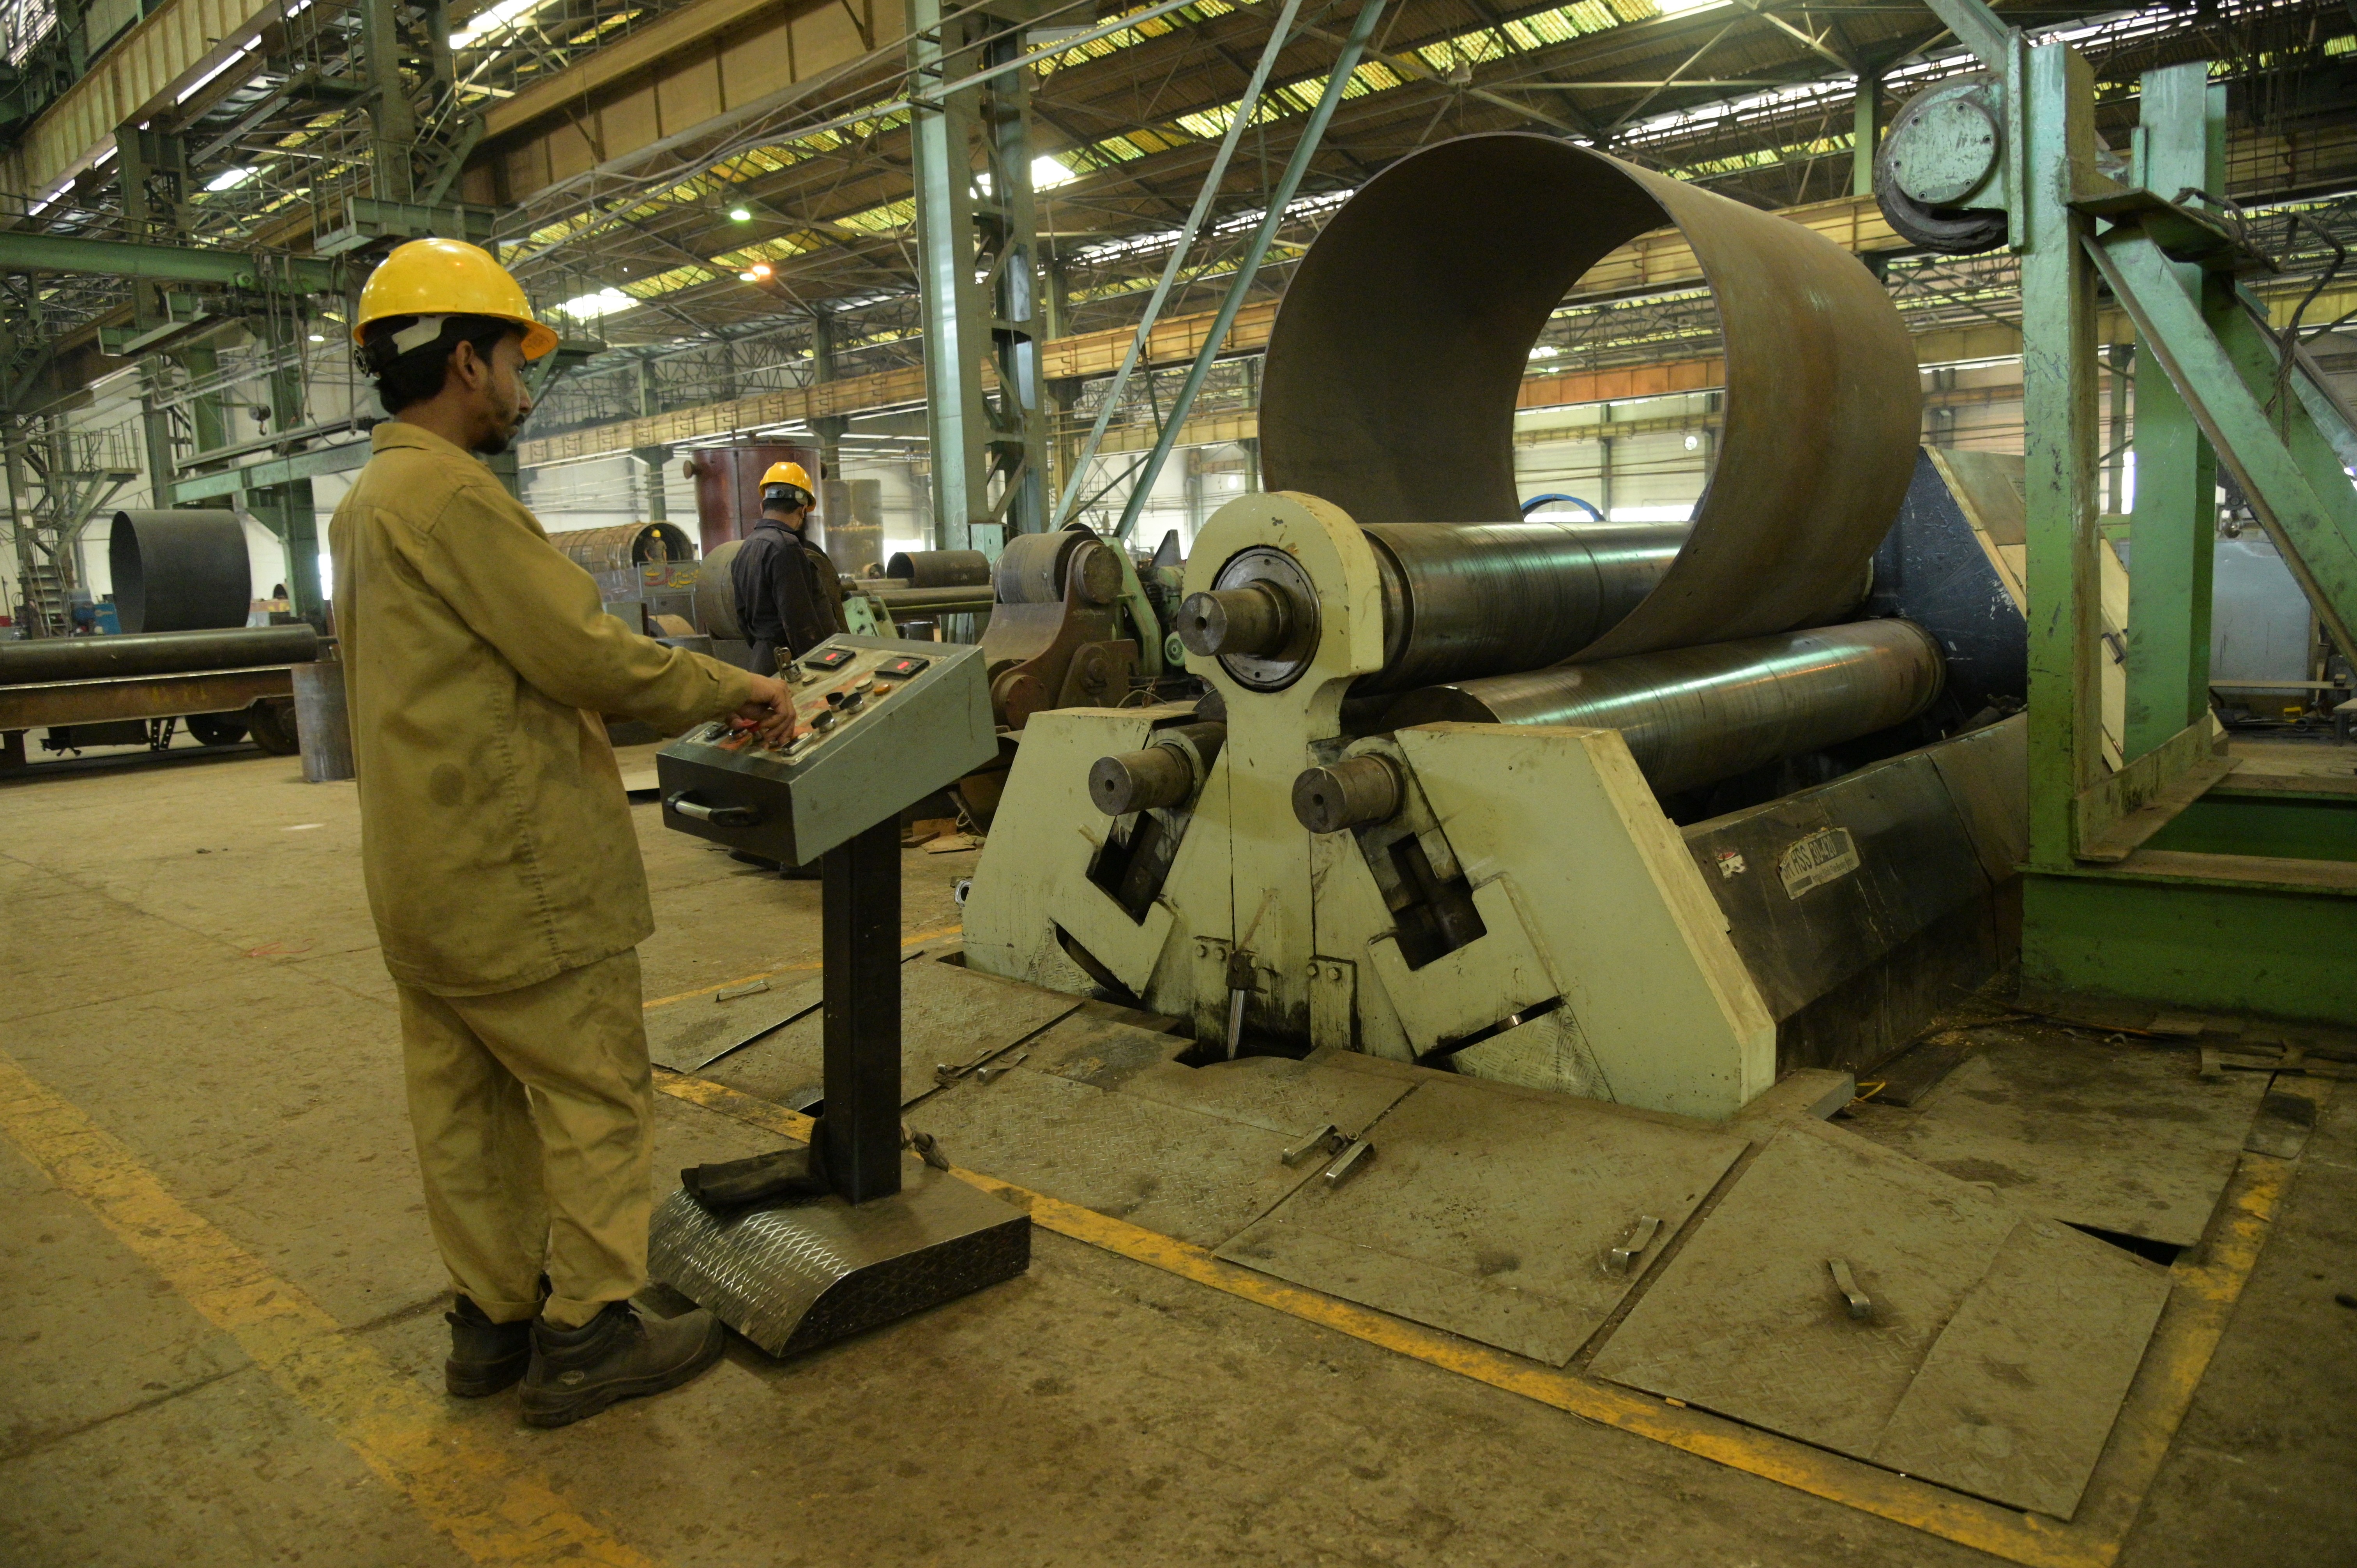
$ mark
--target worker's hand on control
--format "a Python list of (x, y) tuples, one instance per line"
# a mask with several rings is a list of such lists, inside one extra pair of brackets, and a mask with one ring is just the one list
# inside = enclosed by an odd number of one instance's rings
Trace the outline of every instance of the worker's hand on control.
[(796, 727), (791, 686), (773, 676), (748, 675), (755, 695), (737, 709), (734, 717), (740, 725), (759, 728), (766, 737), (775, 740), (790, 737)]

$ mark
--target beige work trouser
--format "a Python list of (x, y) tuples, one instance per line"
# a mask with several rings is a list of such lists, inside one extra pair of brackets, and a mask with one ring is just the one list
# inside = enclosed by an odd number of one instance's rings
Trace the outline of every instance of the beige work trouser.
[[(632, 950), (521, 989), (485, 995), (446, 996), (399, 984), (407, 1090), (430, 1226), (456, 1287), (495, 1322), (522, 1321), (541, 1312), (560, 1327), (585, 1325), (605, 1304), (629, 1297), (644, 1284), (651, 1207), (652, 1087), (643, 1022), (639, 958)], [(544, 1309), (536, 1282), (544, 1270), (554, 1289)]]

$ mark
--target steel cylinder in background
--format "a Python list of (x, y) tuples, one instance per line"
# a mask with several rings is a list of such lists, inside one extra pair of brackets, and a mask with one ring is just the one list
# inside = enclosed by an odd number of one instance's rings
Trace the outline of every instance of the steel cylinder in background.
[(235, 512), (225, 510), (120, 510), (114, 514), (108, 548), (113, 593), (122, 630), (126, 634), (236, 628), (245, 626), (253, 600), (251, 566), (242, 523)]
[(704, 632), (716, 639), (735, 641), (748, 640), (739, 623), (733, 585), (733, 563), (744, 542), (731, 539), (705, 554), (697, 573), (694, 598), (696, 621)]
[(69, 637), (0, 642), (0, 686), (54, 682), (148, 676), (305, 663), (317, 658), (318, 634), (310, 625), (296, 624), (225, 630)]
[(916, 588), (988, 585), (992, 579), (991, 563), (980, 551), (943, 551), (909, 552), (896, 553), (886, 565), (886, 575)]
[(657, 562), (683, 563), (695, 559), (694, 544), (686, 532), (666, 521), (648, 521), (551, 533), (550, 542), (570, 559), (592, 573), (610, 572)]
[(329, 660), (298, 664), (291, 670), (295, 714), (304, 777), (310, 784), (353, 779), (355, 772), (343, 663)]
[(1654, 790), (1665, 795), (1717, 781), (1771, 762), (1886, 729), (1919, 714), (1938, 696), (1944, 672), (1936, 639), (1912, 622), (1891, 618), (1427, 687), (1401, 697), (1385, 716), (1388, 728), (1446, 721), (1613, 728), (1620, 731)]

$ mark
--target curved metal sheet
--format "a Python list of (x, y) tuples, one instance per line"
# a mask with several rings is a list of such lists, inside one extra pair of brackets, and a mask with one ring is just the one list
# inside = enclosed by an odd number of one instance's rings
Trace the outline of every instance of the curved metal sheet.
[(1694, 248), (1719, 310), (1727, 366), (1726, 424), (1690, 541), (1654, 594), (1580, 654), (1591, 659), (1763, 634), (1828, 620), (1846, 609), (1906, 488), (1918, 439), (1921, 396), (1911, 340), (1883, 288), (1855, 258), (1800, 225), (1561, 140), (1499, 134), (1448, 142), (1394, 164), (1334, 216), (1309, 251), (1285, 296), (1268, 349), (1259, 429), (1268, 488), (1308, 492), (1337, 503), (1363, 523), (1488, 521), (1517, 514), (1512, 420), (1531, 346), (1551, 313), (1594, 263), (1639, 234), (1673, 223)]
[(108, 547), (112, 590), (122, 631), (128, 634), (231, 629), (246, 625), (252, 600), (251, 564), (242, 521), (234, 511), (224, 510), (124, 510), (114, 513)]
[(694, 543), (684, 531), (663, 521), (554, 532), (549, 539), (567, 557), (593, 573), (620, 570), (652, 562), (687, 563), (696, 558)]

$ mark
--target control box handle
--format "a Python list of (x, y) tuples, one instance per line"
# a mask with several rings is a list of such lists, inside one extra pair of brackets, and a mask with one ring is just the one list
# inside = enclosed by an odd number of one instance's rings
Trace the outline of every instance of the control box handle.
[(682, 816), (724, 827), (750, 827), (758, 824), (761, 815), (756, 808), (746, 806), (708, 806), (694, 800), (683, 791), (668, 796), (664, 804)]

